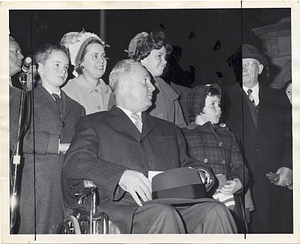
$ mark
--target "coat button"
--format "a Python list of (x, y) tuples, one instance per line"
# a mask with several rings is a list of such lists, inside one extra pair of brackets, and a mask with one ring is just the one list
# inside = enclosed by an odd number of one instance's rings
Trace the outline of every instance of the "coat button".
[(259, 152), (260, 150), (258, 148), (254, 148), (254, 152)]
[(98, 92), (98, 89), (95, 89), (95, 92)]
[(225, 163), (224, 159), (222, 162), (221, 160), (221, 164), (225, 164)]
[(62, 127), (65, 127), (65, 122), (63, 120), (62, 125)]
[(219, 144), (220, 147), (223, 145), (221, 141)]
[(204, 163), (207, 163), (208, 161), (208, 159), (204, 159)]

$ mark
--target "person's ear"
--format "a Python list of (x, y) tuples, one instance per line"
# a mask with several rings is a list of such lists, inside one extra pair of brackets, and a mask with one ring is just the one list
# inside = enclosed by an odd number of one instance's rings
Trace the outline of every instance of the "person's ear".
[(261, 74), (263, 70), (264, 66), (263, 64), (259, 64), (258, 67), (259, 71), (258, 74)]
[(123, 91), (121, 92), (127, 94), (129, 87), (128, 80), (125, 78), (121, 78), (123, 79), (119, 80), (119, 87), (120, 91)]
[(43, 73), (43, 64), (39, 62), (37, 63), (38, 65), (38, 69), (37, 70), (39, 74)]

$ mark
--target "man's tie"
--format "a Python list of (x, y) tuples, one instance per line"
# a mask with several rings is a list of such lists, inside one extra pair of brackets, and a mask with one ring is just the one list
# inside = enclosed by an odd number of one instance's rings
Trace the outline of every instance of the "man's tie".
[(55, 101), (59, 110), (61, 117), (62, 115), (62, 100), (61, 99), (57, 94), (53, 93), (52, 95), (55, 99)]
[(255, 106), (256, 106), (254, 98), (252, 94), (253, 90), (252, 92), (252, 89), (248, 89), (247, 92), (248, 96), (250, 100), (253, 104)]
[(252, 103), (255, 106), (251, 108), (250, 108), (252, 119), (253, 117), (253, 121), (256, 129), (257, 129), (258, 121), (259, 108), (259, 104), (256, 105), (254, 98), (252, 94), (253, 91), (250, 89), (248, 89), (247, 92), (249, 99)]
[(131, 116), (134, 120), (136, 122), (134, 123), (137, 128), (141, 134), (142, 131), (142, 129), (143, 123), (141, 117), (136, 113), (132, 113)]

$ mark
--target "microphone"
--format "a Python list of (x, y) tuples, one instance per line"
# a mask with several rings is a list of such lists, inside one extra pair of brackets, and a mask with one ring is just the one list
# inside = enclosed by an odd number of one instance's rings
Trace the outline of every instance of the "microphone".
[(30, 66), (32, 62), (32, 61), (31, 57), (26, 57), (23, 63), (22, 68), (21, 67), (22, 72), (20, 76), (20, 79), (19, 79), (21, 83), (25, 84), (27, 80), (27, 73), (29, 72)]
[(27, 73), (29, 72), (30, 65), (32, 62), (31, 56), (30, 58), (29, 56), (27, 57), (26, 58), (23, 63), (22, 70), (22, 72)]

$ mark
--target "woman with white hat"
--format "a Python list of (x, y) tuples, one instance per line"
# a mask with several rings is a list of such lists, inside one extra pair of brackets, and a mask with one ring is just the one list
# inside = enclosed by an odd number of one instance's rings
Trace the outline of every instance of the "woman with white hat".
[(177, 126), (185, 128), (186, 124), (182, 110), (182, 109), (179, 103), (179, 96), (173, 88), (160, 77), (162, 75), (167, 63), (166, 59), (166, 55), (172, 53), (172, 46), (166, 43), (166, 37), (163, 32), (159, 31), (160, 32), (153, 32), (149, 33), (143, 32), (138, 34), (130, 41), (128, 49), (128, 56), (132, 59), (141, 63), (148, 71), (152, 75), (154, 79), (154, 84), (156, 89), (153, 93), (153, 105), (147, 110), (152, 116), (160, 118), (176, 124)]
[(64, 35), (60, 42), (61, 46), (68, 49), (71, 63), (74, 67), (74, 73), (75, 78), (68, 81), (66, 85), (62, 88), (67, 94), (69, 96), (84, 106), (87, 114), (95, 113), (96, 112), (108, 110), (115, 104), (111, 89), (101, 78), (105, 72), (107, 63), (107, 59), (105, 49), (106, 44), (94, 33), (86, 32), (84, 30), (81, 32), (70, 32)]

